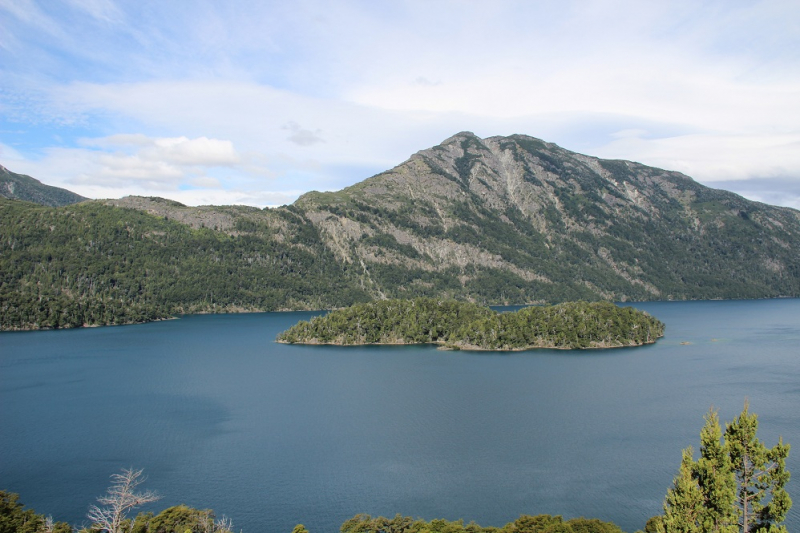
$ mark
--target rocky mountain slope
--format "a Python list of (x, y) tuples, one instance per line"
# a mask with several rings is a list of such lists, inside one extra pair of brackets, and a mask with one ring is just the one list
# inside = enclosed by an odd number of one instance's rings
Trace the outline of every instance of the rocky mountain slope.
[[(419, 152), (398, 167), (336, 193), (307, 193), (294, 204), (320, 231), (340, 261), (358, 264), (377, 293), (396, 295), (425, 283), (426, 274), (449, 272), (458, 283), (449, 288), (455, 294), (493, 302), (523, 302), (577, 298), (601, 298), (619, 300), (734, 298), (797, 295), (800, 288), (800, 211), (755, 203), (732, 193), (702, 186), (684, 175), (626, 161), (603, 160), (571, 152), (553, 144), (522, 135), (481, 139), (465, 131), (446, 140), (441, 145)], [(384, 275), (385, 265), (391, 265), (391, 275)], [(398, 278), (398, 269), (408, 274)]]
[(53, 207), (74, 204), (88, 199), (63, 188), (48, 186), (29, 176), (12, 172), (0, 165), (0, 196), (7, 198), (22, 200)]
[(52, 327), (147, 320), (182, 312), (300, 309), (339, 307), (375, 298), (450, 297), (486, 304), (515, 304), (583, 299), (632, 300), (739, 298), (800, 296), (800, 211), (752, 202), (732, 193), (705, 187), (684, 175), (625, 161), (609, 161), (578, 154), (525, 135), (481, 139), (466, 131), (415, 155), (397, 167), (338, 192), (310, 192), (289, 206), (264, 210), (239, 206), (188, 207), (164, 199), (133, 197), (50, 208), (6, 200), (0, 201), (0, 310), (3, 328)]

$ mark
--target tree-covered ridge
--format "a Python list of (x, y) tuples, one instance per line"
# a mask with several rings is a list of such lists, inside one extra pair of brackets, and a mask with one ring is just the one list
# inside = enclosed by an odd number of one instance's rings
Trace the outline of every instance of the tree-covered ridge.
[(536, 306), (524, 308), (514, 312), (499, 313), (473, 303), (425, 298), (417, 298), (410, 300), (385, 300), (358, 304), (301, 322), (278, 335), (277, 341), (287, 343), (352, 345), (371, 344), (414, 344), (431, 343), (453, 348), (479, 350), (522, 350), (536, 348), (550, 348), (569, 349), (633, 346), (656, 342), (664, 333), (664, 324), (646, 313), (630, 307), (620, 307), (608, 302), (569, 302), (551, 306)]
[(232, 209), (235, 226), (226, 231), (176, 221), (168, 216), (156, 216), (139, 210), (106, 205), (93, 201), (53, 208), (0, 198), (0, 329), (58, 328), (145, 322), (186, 313), (255, 311), (331, 308), (370, 298), (358, 285), (356, 277), (349, 267), (335, 262), (312, 225), (289, 210), (270, 212)]

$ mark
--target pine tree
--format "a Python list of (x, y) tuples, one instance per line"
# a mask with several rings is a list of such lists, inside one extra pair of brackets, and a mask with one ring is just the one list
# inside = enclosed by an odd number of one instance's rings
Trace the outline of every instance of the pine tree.
[(757, 415), (748, 413), (748, 403), (746, 402), (742, 413), (732, 422), (726, 425), (725, 438), (726, 445), (736, 477), (738, 488), (736, 495), (736, 504), (742, 533), (786, 533), (786, 528), (779, 523), (784, 521), (792, 502), (784, 488), (790, 476), (784, 465), (790, 447), (780, 439), (777, 445), (771, 449), (766, 447), (756, 436), (758, 425)]
[(664, 505), (664, 515), (652, 518), (648, 523), (648, 531), (659, 533), (788, 533), (783, 524), (792, 502), (785, 489), (790, 476), (784, 465), (790, 448), (781, 438), (775, 447), (769, 449), (755, 436), (758, 426), (757, 415), (748, 413), (748, 406), (746, 402), (743, 411), (733, 422), (726, 424), (726, 432), (722, 435), (717, 413), (711, 410), (705, 418), (706, 422), (701, 432), (700, 458), (694, 462), (691, 448), (684, 449), (680, 470), (667, 494)]
[(681, 465), (678, 474), (674, 479), (672, 488), (668, 490), (664, 505), (663, 531), (667, 533), (697, 533), (701, 531), (700, 526), (704, 511), (703, 507), (704, 501), (702, 491), (694, 475), (696, 464), (693, 459), (693, 451), (691, 447), (683, 449)]
[(736, 482), (732, 467), (730, 458), (721, 439), (722, 433), (717, 412), (712, 409), (705, 417), (706, 422), (701, 432), (700, 458), (694, 466), (693, 476), (697, 481), (703, 496), (704, 501), (702, 515), (700, 522), (700, 531), (707, 533), (734, 533), (738, 530), (737, 525), (737, 514), (734, 506), (736, 487)]

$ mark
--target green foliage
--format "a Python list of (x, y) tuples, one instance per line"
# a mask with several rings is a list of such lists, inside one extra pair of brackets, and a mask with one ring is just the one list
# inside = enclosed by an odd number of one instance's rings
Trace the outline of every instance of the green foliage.
[(757, 415), (749, 413), (747, 402), (743, 411), (734, 421), (726, 424), (725, 442), (738, 487), (736, 499), (740, 522), (745, 532), (750, 531), (776, 533), (787, 531), (781, 524), (785, 519), (792, 502), (785, 488), (790, 476), (784, 465), (791, 446), (783, 443), (782, 439), (772, 448), (767, 448), (756, 436), (758, 425)]
[[(291, 221), (270, 213), (260, 222), (238, 222), (235, 234), (190, 226), (130, 209), (121, 209), (90, 202), (55, 209), (0, 199), (0, 329), (60, 328), (145, 322), (183, 313), (322, 308), (346, 305), (369, 298), (357, 282), (357, 273), (334, 260), (313, 225), (292, 212), (286, 215)], [(265, 226), (285, 227), (280, 239)]]
[(701, 434), (700, 459), (693, 460), (691, 447), (684, 450), (680, 470), (667, 494), (664, 505), (664, 515), (650, 519), (645, 530), (649, 533), (734, 533), (739, 531), (761, 533), (786, 533), (784, 521), (792, 502), (784, 488), (790, 476), (784, 465), (790, 448), (780, 440), (776, 446), (768, 448), (755, 436), (758, 426), (757, 415), (749, 413), (747, 402), (743, 411), (733, 422), (727, 424), (723, 436), (716, 412), (710, 410)]
[(610, 522), (605, 522), (598, 519), (581, 518), (570, 519), (568, 523), (574, 533), (622, 533), (622, 531), (617, 525)]
[(0, 489), (0, 533), (72, 533), (72, 527), (65, 522), (53, 522), (52, 518), (37, 514), (31, 509), (25, 509), (17, 494), (8, 492)]
[(704, 502), (704, 495), (694, 476), (694, 466), (691, 447), (683, 450), (681, 465), (678, 474), (673, 482), (673, 487), (668, 491), (664, 505), (665, 514), (663, 521), (665, 531), (671, 533), (700, 531)]
[(623, 533), (615, 524), (594, 519), (576, 518), (565, 521), (561, 516), (541, 515), (534, 516), (524, 515), (500, 528), (492, 527), (483, 527), (473, 522), (464, 525), (463, 520), (451, 521), (443, 519), (435, 519), (430, 521), (397, 515), (393, 518), (375, 517), (365, 514), (359, 514), (343, 523), (339, 533)]
[(19, 500), (19, 495), (14, 493), (10, 493), (4, 490), (0, 492), (0, 533), (37, 533), (42, 530), (45, 522), (44, 517), (36, 514), (33, 510), (29, 509), (25, 510), (23, 505)]
[(492, 350), (517, 350), (548, 347), (564, 349), (629, 346), (651, 343), (663, 335), (664, 327), (661, 322), (645, 313), (629, 307), (621, 308), (607, 302), (572, 302), (546, 307), (528, 307), (512, 313), (499, 313), (473, 303), (427, 298), (418, 298), (410, 300), (385, 300), (359, 304), (300, 322), (278, 336), (278, 342), (321, 344), (406, 344), (435, 343), (454, 348)]
[(192, 533), (206, 533), (212, 531), (215, 517), (212, 511), (208, 510), (200, 510), (191, 508), (185, 505), (178, 505), (164, 510), (150, 520), (147, 529), (147, 533), (185, 533), (188, 531)]
[(736, 529), (732, 524), (736, 523), (735, 500), (736, 481), (730, 457), (722, 443), (721, 439), (722, 435), (717, 412), (710, 410), (705, 418), (706, 422), (700, 434), (701, 438), (700, 457), (697, 462), (692, 465), (694, 478), (703, 495), (700, 522), (704, 530), (723, 533), (728, 531), (732, 532)]

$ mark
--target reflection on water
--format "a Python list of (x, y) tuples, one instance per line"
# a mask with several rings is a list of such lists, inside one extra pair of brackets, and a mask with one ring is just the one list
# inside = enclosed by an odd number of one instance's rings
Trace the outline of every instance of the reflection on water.
[[(145, 325), (66, 331), (0, 334), (0, 487), (21, 493), (23, 502), (46, 514), (81, 525), (89, 504), (106, 489), (109, 475), (124, 467), (145, 468), (148, 486), (165, 496), (153, 509), (182, 503), (227, 514), (244, 533), (287, 532), (300, 521), (314, 532), (336, 531), (343, 521), (357, 513), (474, 520), (483, 525), (501, 525), (526, 512), (596, 517), (614, 521), (629, 532), (642, 527), (649, 516), (658, 513), (685, 446), (697, 447), (704, 414), (712, 404), (726, 421), (739, 413), (745, 396), (761, 420), (760, 436), (771, 446), (781, 434), (788, 443), (800, 443), (800, 300), (651, 303), (638, 305), (667, 323), (667, 336), (656, 344), (642, 348), (576, 352), (466, 353), (439, 351), (431, 347), (311, 347), (274, 344), (275, 335), (311, 313), (198, 316)], [(800, 529), (800, 512), (792, 510), (788, 530)], [(789, 455), (789, 471), (800, 472), (797, 452)], [(800, 481), (797, 475), (788, 488), (795, 498)]]

